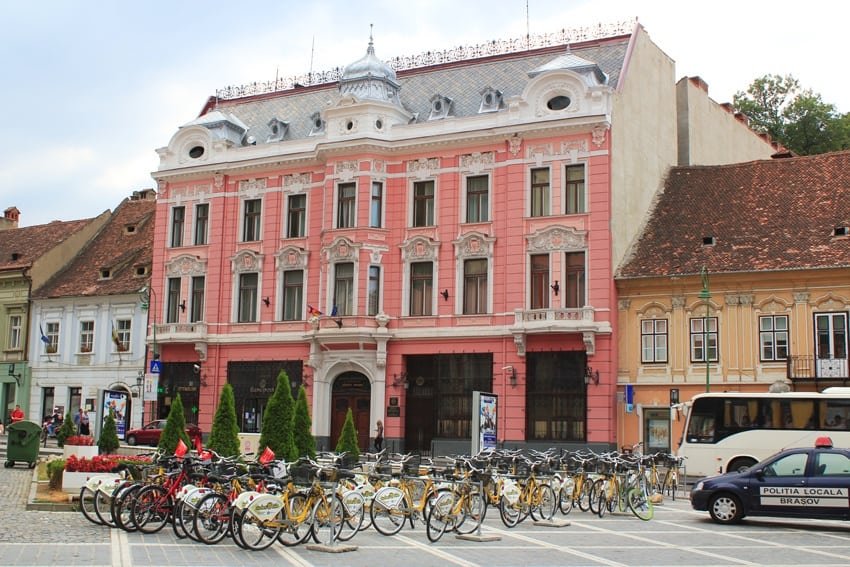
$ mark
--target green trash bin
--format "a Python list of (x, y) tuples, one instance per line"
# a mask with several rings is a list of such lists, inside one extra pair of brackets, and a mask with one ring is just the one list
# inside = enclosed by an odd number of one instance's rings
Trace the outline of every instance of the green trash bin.
[(34, 468), (37, 462), (39, 453), (39, 447), (41, 438), (42, 426), (34, 422), (23, 420), (8, 425), (7, 430), (7, 454), (5, 464), (6, 468), (14, 467), (16, 462), (25, 462), (29, 464), (29, 468)]

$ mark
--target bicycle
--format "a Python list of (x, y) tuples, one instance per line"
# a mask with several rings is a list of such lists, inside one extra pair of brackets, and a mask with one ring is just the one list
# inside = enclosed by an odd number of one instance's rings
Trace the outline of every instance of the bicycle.
[(486, 501), (482, 496), (479, 486), (488, 474), (485, 470), (476, 468), (469, 460), (464, 460), (464, 468), (467, 474), (447, 476), (447, 480), (452, 480), (452, 488), (438, 494), (428, 512), (426, 522), (426, 535), (431, 542), (437, 542), (446, 531), (455, 531), (461, 534), (468, 534), (478, 530), (486, 515)]
[(534, 462), (527, 458), (523, 458), (515, 467), (514, 473), (507, 477), (514, 479), (515, 483), (506, 483), (503, 492), (505, 497), (500, 501), (500, 511), (503, 522), (507, 527), (514, 527), (530, 515), (534, 521), (549, 520), (553, 517), (557, 501), (554, 491), (547, 481), (541, 479), (552, 472), (544, 462)]
[(400, 459), (401, 473), (397, 476), (393, 475), (392, 482), (376, 491), (370, 509), (371, 523), (380, 534), (388, 536), (397, 534), (408, 520), (412, 529), (417, 519), (425, 522), (428, 510), (438, 491), (438, 485), (433, 476), (436, 472), (432, 467), (425, 476), (420, 474), (421, 457), (417, 455), (405, 455)]

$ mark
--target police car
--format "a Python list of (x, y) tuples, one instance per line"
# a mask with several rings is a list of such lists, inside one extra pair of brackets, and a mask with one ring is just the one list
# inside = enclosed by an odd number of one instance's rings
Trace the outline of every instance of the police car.
[(690, 494), (691, 503), (694, 510), (707, 511), (715, 522), (726, 524), (738, 522), (746, 516), (770, 516), (795, 518), (833, 519), (850, 520), (850, 450), (834, 448), (831, 438), (819, 437), (812, 448), (795, 448), (782, 451), (764, 460), (745, 471), (726, 474), (702, 479), (697, 482)]

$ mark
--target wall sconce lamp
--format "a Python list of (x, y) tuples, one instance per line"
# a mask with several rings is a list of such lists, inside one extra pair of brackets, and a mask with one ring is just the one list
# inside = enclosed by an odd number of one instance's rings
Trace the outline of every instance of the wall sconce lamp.
[(598, 385), (599, 381), (599, 370), (593, 370), (591, 366), (587, 365), (584, 377), (584, 381), (586, 385), (590, 384), (591, 382), (595, 385)]
[(446, 302), (449, 298), (449, 293), (447, 289), (445, 289), (440, 293)]
[(393, 380), (394, 378), (393, 386), (398, 386), (403, 385), (404, 389), (408, 389), (409, 385), (407, 378), (407, 373), (406, 371), (399, 374), (393, 374)]
[(555, 280), (554, 284), (553, 284), (549, 287), (551, 287), (553, 291), (555, 296), (558, 296), (560, 288), (560, 286), (558, 280)]
[(268, 307), (270, 306), (270, 298), (268, 297), (264, 297), (263, 300), (262, 300), (265, 306)]
[(503, 372), (504, 370), (508, 378), (511, 386), (514, 387), (516, 386), (517, 380), (515, 368), (511, 365), (503, 367)]
[(134, 386), (131, 386), (131, 390), (136, 389), (132, 393), (131, 391), (132, 397), (138, 397), (141, 393), (143, 389), (145, 381), (145, 375), (143, 370), (139, 370), (136, 377)]
[(182, 312), (185, 312), (186, 310), (186, 301), (184, 298), (179, 305), (180, 308)]
[[(310, 387), (311, 385), (311, 380), (312, 376), (308, 371), (307, 373), (306, 371), (302, 373), (301, 382), (305, 387)], [(296, 382), (295, 387), (299, 386)]]
[(8, 375), (14, 378), (18, 387), (22, 386), (21, 385), (21, 380), (22, 374), (14, 372), (16, 367), (14, 362), (8, 365)]

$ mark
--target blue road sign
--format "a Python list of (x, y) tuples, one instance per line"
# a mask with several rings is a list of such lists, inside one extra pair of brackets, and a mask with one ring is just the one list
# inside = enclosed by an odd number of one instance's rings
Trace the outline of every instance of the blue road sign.
[(162, 364), (160, 360), (151, 360), (150, 363), (150, 368), (149, 372), (152, 374), (160, 374), (162, 369)]

